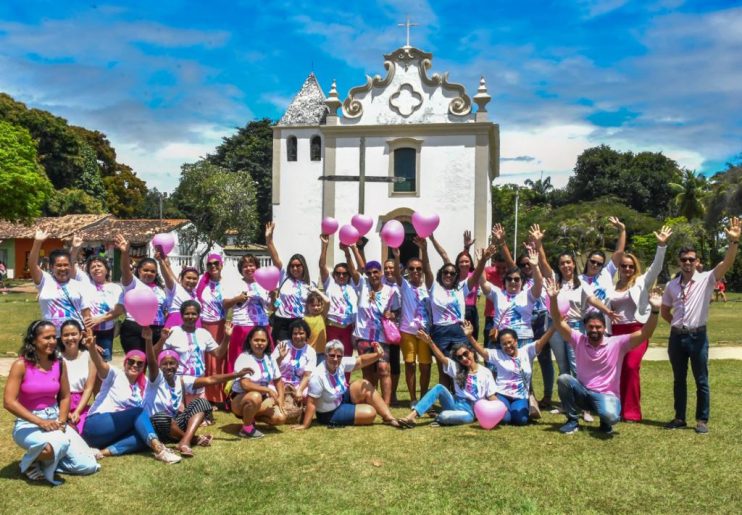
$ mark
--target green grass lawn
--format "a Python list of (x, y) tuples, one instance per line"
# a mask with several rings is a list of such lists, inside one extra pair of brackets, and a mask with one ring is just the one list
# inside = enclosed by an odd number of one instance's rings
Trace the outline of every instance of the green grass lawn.
[[(718, 361), (711, 362), (712, 414), (710, 435), (698, 436), (691, 430), (665, 431), (659, 426), (672, 417), (672, 381), (669, 363), (646, 363), (643, 370), (644, 424), (617, 424), (614, 438), (602, 438), (595, 424), (567, 437), (556, 432), (564, 417), (548, 414), (536, 424), (521, 428), (501, 427), (486, 432), (475, 425), (432, 429), (425, 418), (414, 430), (401, 431), (379, 424), (370, 427), (329, 430), (320, 426), (301, 433), (282, 427), (258, 441), (243, 441), (234, 436), (239, 428), (237, 418), (219, 413), (212, 431), (216, 437), (213, 448), (196, 450), (196, 457), (168, 467), (143, 454), (103, 460), (103, 469), (93, 477), (67, 477), (67, 483), (57, 488), (27, 483), (17, 472), (21, 451), (11, 440), (12, 417), (4, 410), (0, 416), (0, 483), (5, 513), (26, 512), (69, 513), (74, 511), (148, 513), (256, 513), (497, 512), (683, 513), (714, 512), (739, 513), (742, 506), (742, 449), (739, 430), (739, 394), (742, 389), (742, 362)], [(394, 413), (402, 415), (408, 411), (399, 407)], [(690, 409), (695, 405), (692, 386)]]

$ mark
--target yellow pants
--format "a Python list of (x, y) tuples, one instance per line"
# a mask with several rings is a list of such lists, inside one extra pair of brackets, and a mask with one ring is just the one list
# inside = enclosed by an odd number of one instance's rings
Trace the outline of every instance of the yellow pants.
[(415, 363), (417, 356), (417, 362), (421, 364), (432, 364), (432, 353), (428, 343), (414, 335), (401, 332), (401, 340), (400, 344), (404, 362), (407, 363)]

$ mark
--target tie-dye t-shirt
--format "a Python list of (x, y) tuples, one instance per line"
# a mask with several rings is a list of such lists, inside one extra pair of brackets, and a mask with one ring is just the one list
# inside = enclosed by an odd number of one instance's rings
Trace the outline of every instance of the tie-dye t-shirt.
[[(106, 282), (100, 284), (91, 279), (91, 278), (79, 268), (75, 279), (87, 287), (85, 295), (90, 302), (91, 317), (96, 317), (104, 315), (114, 309), (117, 304), (123, 305), (123, 288), (118, 284), (110, 282)], [(96, 326), (95, 331), (101, 331), (114, 329), (115, 323), (114, 319), (103, 323)]]
[[(153, 283), (147, 285), (135, 276), (133, 279), (128, 285), (124, 286), (124, 292), (127, 292), (135, 288), (147, 288), (151, 289), (158, 299), (158, 309), (152, 325), (157, 326), (164, 326), (168, 312), (168, 308), (172, 302), (172, 294), (174, 291), (167, 292), (162, 288)], [(127, 312), (126, 319), (131, 321), (135, 321), (133, 317)]]
[(160, 412), (167, 414), (170, 417), (175, 417), (178, 413), (183, 402), (184, 392), (188, 394), (197, 394), (198, 392), (193, 387), (197, 378), (190, 376), (176, 376), (174, 382), (173, 386), (169, 386), (163, 374), (160, 370), (156, 379), (153, 383), (147, 378), (144, 396), (143, 407), (150, 416)]
[[(283, 381), (294, 386), (298, 386), (306, 372), (312, 372), (316, 364), (316, 352), (309, 344), (305, 344), (301, 349), (297, 348), (290, 342), (287, 344), (289, 351), (287, 355), (279, 365), (279, 367)], [(278, 345), (270, 357), (277, 362), (280, 354)]]
[(200, 302), (197, 297), (194, 289), (190, 291), (186, 290), (180, 283), (176, 283), (173, 289), (168, 292), (171, 298), (170, 307), (169, 305), (168, 313), (179, 313), (180, 308), (183, 303), (191, 300), (196, 301), (200, 306)]
[(99, 413), (108, 413), (121, 411), (136, 407), (141, 407), (143, 403), (143, 397), (144, 393), (140, 387), (138, 382), (130, 383), (125, 373), (120, 369), (114, 366), (110, 366), (108, 374), (102, 381), (99, 393), (97, 394), (94, 402), (89, 411), (89, 416)]
[(443, 371), (447, 375), (452, 378), (455, 391), (455, 397), (473, 402), (490, 397), (496, 393), (495, 382), (491, 372), (487, 368), (482, 365), (478, 366), (475, 374), (468, 374), (464, 388), (461, 388), (456, 380), (456, 376), (459, 366), (454, 360), (449, 359)]
[(535, 301), (529, 290), (522, 290), (518, 293), (512, 294), (491, 284), (491, 290), (488, 297), (492, 302), (495, 309), (494, 318), (495, 327), (502, 329), (508, 328), (516, 331), (519, 339), (529, 339), (533, 338), (533, 331), (531, 327), (531, 322)]
[(361, 276), (358, 286), (358, 311), (353, 336), (364, 340), (375, 341), (382, 343), (386, 342), (382, 324), (382, 319), (386, 311), (391, 310), (394, 294), (393, 289), (387, 285), (382, 284), (380, 291), (373, 292), (365, 276)]
[[(261, 358), (257, 358), (252, 354), (248, 352), (244, 352), (240, 354), (235, 362), (234, 370), (239, 371), (245, 368), (249, 368), (253, 370), (253, 374), (247, 374), (243, 378), (261, 386), (270, 388), (271, 390), (276, 391), (274, 381), (281, 379), (281, 371), (275, 359), (268, 354), (264, 354)], [(245, 390), (241, 387), (240, 380), (235, 380), (232, 387), (232, 391), (236, 393), (244, 393)]]
[(325, 293), (330, 298), (330, 303), (327, 315), (327, 320), (332, 323), (339, 326), (344, 327), (355, 322), (355, 318), (357, 313), (358, 295), (356, 290), (351, 284), (339, 285), (332, 277), (328, 277), (323, 286)]
[(43, 271), (41, 281), (37, 286), (38, 296), (42, 319), (51, 321), (55, 326), (59, 337), (61, 324), (68, 319), (74, 319), (83, 325), (82, 314), (82, 309), (91, 308), (90, 294), (85, 285), (75, 279), (71, 279), (65, 283), (58, 283), (51, 274)]
[(205, 373), (205, 353), (215, 351), (218, 347), (218, 345), (209, 332), (202, 328), (197, 328), (192, 332), (185, 331), (180, 327), (173, 327), (170, 334), (163, 347), (163, 350), (172, 350), (179, 354), (179, 366), (177, 374), (187, 376), (202, 377)]
[(204, 288), (201, 294), (201, 303), (202, 309), (201, 316), (201, 320), (205, 322), (218, 322), (226, 318), (226, 311), (224, 307), (224, 296), (221, 281), (217, 282), (209, 280), (207, 285)]
[(310, 379), (308, 390), (308, 396), (315, 399), (316, 411), (319, 413), (325, 413), (335, 410), (342, 402), (342, 398), (348, 388), (348, 384), (345, 378), (345, 373), (350, 374), (356, 366), (356, 358), (350, 357), (344, 357), (333, 375), (325, 368), (326, 362), (321, 363), (315, 368)]
[(255, 281), (247, 283), (244, 279), (225, 286), (225, 298), (234, 298), (243, 292), (247, 293), (248, 297), (247, 301), (240, 303), (234, 305), (232, 313), (232, 324), (243, 327), (266, 326), (269, 324), (268, 311), (270, 300), (269, 292), (263, 288)]
[[(546, 298), (547, 296), (545, 288), (542, 287), (541, 296), (535, 300), (533, 312), (533, 316), (537, 316), (539, 313), (548, 311), (546, 303)], [(533, 278), (527, 278), (523, 286), (524, 289), (532, 289), (534, 282), (535, 282)]]
[(453, 325), (464, 321), (465, 317), (465, 298), (469, 293), (467, 279), (458, 283), (454, 288), (450, 289), (445, 288), (435, 281), (430, 291), (431, 295), (430, 297), (432, 316), (432, 321), (434, 325)]
[(532, 364), (533, 360), (536, 355), (536, 344), (532, 343), (518, 349), (516, 356), (511, 356), (500, 349), (493, 349), (487, 350), (488, 357), (487, 362), (495, 366), (496, 372), (495, 386), (497, 392), (507, 397), (523, 399), (528, 398), (529, 394), (529, 389), (532, 373)]
[(429, 291), (424, 283), (417, 287), (411, 284), (407, 279), (403, 279), (402, 284), (400, 289), (402, 302), (402, 309), (400, 327), (400, 331), (409, 334), (416, 335), (417, 331), (421, 329), (426, 331), (430, 331), (431, 318), (430, 313), (430, 296)]
[(309, 291), (309, 285), (301, 281), (295, 279), (288, 275), (284, 268), (281, 272), (279, 285), (280, 285), (278, 297), (276, 301), (276, 306), (275, 315), (282, 318), (289, 318), (291, 319), (303, 317), (305, 309), (306, 301)]
[(386, 276), (382, 276), (382, 283), (390, 287), (393, 291), (393, 295), (390, 309), (393, 311), (398, 311), (401, 307), (401, 301), (400, 290), (399, 286), (396, 282), (396, 280), (387, 280)]
[[(579, 277), (580, 281), (588, 285), (592, 288), (593, 293), (600, 301), (605, 303), (609, 295), (611, 295), (614, 289), (613, 279), (617, 271), (616, 267), (612, 260), (609, 260), (599, 273), (594, 276), (588, 276), (582, 273)], [(592, 306), (588, 306), (585, 313), (598, 310)]]
[(568, 322), (576, 322), (581, 321), (586, 309), (589, 305), (587, 303), (588, 298), (593, 294), (593, 289), (591, 285), (581, 281), (579, 286), (575, 287), (572, 281), (565, 281), (561, 283), (558, 298), (568, 300), (570, 307), (567, 316), (563, 318)]

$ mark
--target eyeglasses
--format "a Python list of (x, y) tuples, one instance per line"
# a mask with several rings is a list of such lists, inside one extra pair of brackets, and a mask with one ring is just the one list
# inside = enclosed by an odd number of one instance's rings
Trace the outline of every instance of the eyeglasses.
[(464, 359), (469, 359), (470, 356), (468, 351), (464, 351), (466, 352), (460, 354), (456, 354), (455, 357), (457, 361), (461, 361)]
[(128, 366), (137, 367), (143, 367), (144, 365), (144, 361), (132, 359), (127, 359), (127, 364)]
[(209, 262), (207, 263), (207, 267), (218, 267), (220, 264), (220, 262), (216, 261), (212, 261), (214, 262)]
[(597, 267), (601, 267), (604, 266), (604, 262), (601, 262), (591, 259), (588, 261), (593, 265)]
[(327, 354), (327, 358), (338, 359), (340, 359), (344, 356), (340, 354)]
[(684, 263), (691, 263), (695, 262), (697, 258), (693, 257), (682, 257), (684, 258), (680, 258), (680, 261)]
[(622, 264), (620, 265), (621, 269), (625, 269), (627, 270), (631, 269), (635, 269), (635, 265), (631, 264)]
[(507, 277), (504, 279), (508, 282), (518, 283), (521, 282), (521, 278), (517, 276), (512, 276), (514, 277)]
[(457, 272), (456, 271), (446, 270), (442, 272), (443, 277), (444, 276), (455, 276)]
[(521, 268), (530, 267), (531, 265), (531, 263), (529, 262), (524, 262), (517, 265)]
[(412, 272), (419, 272), (423, 270), (422, 267), (408, 267), (408, 270)]

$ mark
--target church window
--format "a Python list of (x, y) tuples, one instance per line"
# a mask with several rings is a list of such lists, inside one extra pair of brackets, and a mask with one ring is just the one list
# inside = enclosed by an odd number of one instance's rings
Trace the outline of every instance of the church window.
[(289, 136), (286, 141), (286, 152), (288, 161), (297, 161), (297, 138), (294, 136)]
[(403, 179), (404, 181), (394, 182), (393, 189), (394, 192), (415, 192), (417, 187), (416, 182), (416, 168), (417, 151), (413, 148), (399, 148), (394, 151), (394, 177)]
[(311, 161), (320, 161), (322, 152), (322, 141), (320, 136), (315, 136), (311, 138), (310, 153), (310, 157)]

